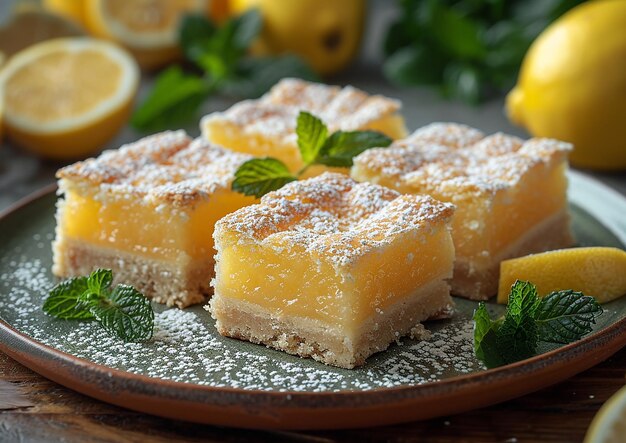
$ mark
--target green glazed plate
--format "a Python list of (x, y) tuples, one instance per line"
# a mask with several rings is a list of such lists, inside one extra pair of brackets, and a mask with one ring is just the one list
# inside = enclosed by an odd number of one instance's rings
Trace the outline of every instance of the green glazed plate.
[[(626, 297), (607, 304), (592, 334), (579, 342), (550, 351), (528, 360), (488, 371), (473, 355), (471, 314), (477, 303), (456, 298), (458, 312), (454, 319), (428, 323), (433, 338), (427, 341), (401, 340), (386, 351), (371, 357), (363, 367), (352, 370), (335, 368), (249, 343), (222, 337), (216, 332), (212, 318), (199, 306), (181, 310), (155, 305), (156, 318), (154, 339), (144, 344), (124, 343), (108, 335), (95, 323), (58, 320), (45, 315), (41, 309), (42, 301), (55, 282), (50, 270), (52, 262), (51, 247), (55, 226), (55, 189), (48, 189), (6, 213), (0, 221), (0, 349), (32, 369), (70, 388), (109, 402), (157, 415), (213, 424), (258, 428), (335, 428), (385, 424), (449, 414), (505, 400), (562, 380), (599, 362), (626, 345)], [(626, 200), (614, 191), (581, 174), (570, 173), (570, 200), (574, 232), (580, 246), (612, 246), (622, 248), (626, 245)], [(493, 303), (488, 306), (494, 314), (502, 312), (502, 307)]]

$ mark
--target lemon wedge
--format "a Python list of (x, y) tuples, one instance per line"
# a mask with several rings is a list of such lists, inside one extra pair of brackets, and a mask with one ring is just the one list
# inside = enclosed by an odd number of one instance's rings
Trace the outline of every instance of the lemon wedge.
[(4, 125), (7, 135), (20, 145), (45, 157), (57, 159), (72, 159), (82, 157), (92, 153), (113, 137), (128, 118), (139, 81), (139, 69), (131, 55), (112, 43), (83, 37), (56, 39), (36, 44), (14, 55), (0, 71), (0, 95), (4, 100)]
[(524, 280), (529, 281), (536, 285), (539, 296), (544, 296), (553, 291), (569, 289), (582, 292), (586, 295), (592, 296), (600, 303), (605, 303), (620, 297), (626, 293), (626, 252), (617, 248), (605, 247), (582, 247), (545, 252), (507, 260), (501, 262), (499, 286), (497, 301), (501, 303), (507, 303), (511, 286), (517, 280)]
[(181, 20), (185, 13), (199, 13), (205, 15), (209, 9), (207, 0), (157, 0), (139, 1), (117, 0), (86, 0), (84, 6), (85, 25), (92, 35), (114, 41), (124, 46), (134, 55), (141, 66), (148, 69), (159, 67), (179, 57), (178, 40), (178, 33)]
[(626, 387), (623, 387), (604, 404), (595, 416), (585, 437), (584, 443), (622, 443), (626, 434)]

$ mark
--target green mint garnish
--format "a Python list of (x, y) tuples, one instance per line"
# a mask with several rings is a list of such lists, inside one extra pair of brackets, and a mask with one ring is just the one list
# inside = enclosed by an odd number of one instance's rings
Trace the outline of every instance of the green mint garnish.
[(305, 111), (301, 111), (298, 116), (296, 129), (297, 141), (304, 167), (295, 174), (291, 173), (288, 168), (282, 161), (269, 157), (247, 161), (236, 171), (232, 189), (247, 195), (253, 195), (258, 198), (272, 191), (279, 189), (286, 183), (297, 180), (310, 166), (316, 164), (340, 167), (351, 167), (353, 157), (368, 149), (375, 147), (387, 147), (392, 141), (388, 136), (375, 131), (336, 131), (329, 136), (327, 126), (317, 117)]
[(496, 321), (492, 320), (486, 308), (485, 304), (481, 302), (475, 311), (473, 317), (475, 326), (474, 333), (474, 347), (477, 358), (484, 362), (487, 367), (495, 367), (505, 364), (498, 350), (497, 343), (497, 333), (502, 323), (502, 319)]
[(378, 147), (387, 147), (392, 141), (389, 137), (377, 131), (366, 130), (362, 131), (336, 131), (327, 139), (316, 159), (315, 163), (337, 167), (350, 167), (354, 164), (352, 159), (368, 149)]
[(512, 287), (506, 313), (502, 318), (494, 321), (488, 314), (485, 304), (481, 302), (474, 313), (474, 346), (475, 354), (488, 368), (492, 368), (524, 359), (536, 355), (539, 343), (549, 343), (566, 344), (578, 340), (591, 331), (596, 318), (604, 311), (594, 298), (571, 290), (556, 291), (541, 299), (538, 295), (535, 287), (531, 282), (517, 281)]
[(273, 158), (260, 158), (246, 161), (238, 169), (235, 174), (235, 179), (232, 185), (232, 190), (248, 195), (252, 195), (259, 197), (271, 191), (279, 189), (286, 183), (297, 180), (290, 172), (283, 162)]
[(262, 94), (284, 77), (296, 77), (308, 80), (317, 80), (317, 77), (303, 60), (293, 55), (265, 57), (254, 57), (249, 55), (249, 48), (260, 32), (263, 24), (261, 15), (257, 9), (251, 9), (242, 15), (231, 18), (219, 26), (204, 16), (200, 15), (187, 15), (182, 19), (179, 35), (179, 42), (184, 57), (194, 68), (184, 71), (178, 66), (170, 67), (159, 74), (151, 91), (135, 112), (130, 123), (137, 129), (146, 132), (182, 127), (196, 119), (197, 114), (203, 102), (213, 94), (220, 93), (237, 97), (256, 97)]
[(296, 132), (297, 136), (297, 142), (303, 163), (306, 165), (313, 163), (316, 159), (319, 153), (326, 141), (328, 134), (327, 126), (317, 117), (305, 111), (301, 111), (297, 118)]
[(582, 336), (588, 334), (592, 329), (591, 325), (595, 323), (595, 317), (602, 312), (602, 308), (593, 297), (586, 296), (582, 293), (569, 290), (565, 290), (551, 293), (543, 299), (536, 312), (535, 316), (541, 340), (548, 343), (566, 344), (577, 340)]
[(52, 289), (43, 306), (43, 311), (54, 317), (64, 319), (96, 319), (106, 331), (127, 342), (137, 342), (149, 340), (152, 336), (154, 324), (154, 314), (149, 300), (133, 287), (126, 285), (119, 285), (111, 289), (113, 279), (112, 270), (98, 269), (86, 277), (77, 277), (61, 282)]
[(49, 295), (45, 301), (42, 309), (47, 313), (61, 319), (90, 319), (94, 318), (90, 311), (86, 309), (79, 308), (80, 298), (87, 290), (88, 286), (88, 277), (76, 277), (62, 282), (57, 285), (50, 291)]

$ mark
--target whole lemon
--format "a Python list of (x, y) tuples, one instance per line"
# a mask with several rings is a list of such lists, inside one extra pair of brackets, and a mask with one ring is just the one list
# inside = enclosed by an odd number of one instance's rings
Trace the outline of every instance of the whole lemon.
[(598, 0), (585, 3), (571, 10), (546, 29), (531, 46), (523, 62), (517, 85), (507, 96), (506, 108), (510, 119), (536, 136), (557, 138), (575, 144), (570, 162), (577, 166), (596, 169), (613, 170), (626, 168), (626, 0)]
[(317, 73), (324, 75), (331, 74), (344, 68), (354, 57), (359, 47), (363, 26), (365, 7), (365, 0), (231, 0), (231, 13), (239, 14), (252, 7), (258, 7), (263, 17), (263, 29), (260, 37), (251, 50), (259, 55), (269, 54), (294, 53), (304, 58)]

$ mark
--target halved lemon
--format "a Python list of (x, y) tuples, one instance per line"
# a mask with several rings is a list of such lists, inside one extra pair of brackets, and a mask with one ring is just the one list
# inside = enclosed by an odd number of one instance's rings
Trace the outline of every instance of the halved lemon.
[(158, 67), (175, 59), (179, 56), (178, 41), (178, 33), (181, 20), (184, 14), (189, 13), (205, 14), (208, 9), (208, 0), (144, 0), (140, 1), (118, 0), (86, 0), (84, 6), (85, 10), (85, 23), (88, 29), (93, 35), (120, 43), (133, 53), (142, 67), (150, 69)]
[(584, 443), (624, 443), (626, 436), (626, 387), (623, 387), (604, 404), (595, 416), (585, 437)]
[(501, 303), (507, 303), (510, 290), (515, 280), (526, 280), (535, 284), (539, 295), (544, 296), (553, 291), (570, 289), (582, 292), (586, 295), (593, 296), (600, 303), (608, 302), (626, 294), (626, 251), (609, 247), (579, 247), (545, 252), (507, 260), (501, 262), (499, 286), (497, 301)]
[(0, 95), (4, 100), (4, 125), (7, 135), (20, 145), (49, 158), (60, 159), (71, 159), (83, 157), (102, 147), (128, 120), (139, 82), (139, 69), (132, 56), (115, 44), (94, 39), (81, 37), (56, 39), (34, 45), (14, 55), (0, 71)]

